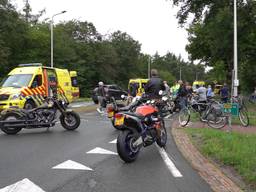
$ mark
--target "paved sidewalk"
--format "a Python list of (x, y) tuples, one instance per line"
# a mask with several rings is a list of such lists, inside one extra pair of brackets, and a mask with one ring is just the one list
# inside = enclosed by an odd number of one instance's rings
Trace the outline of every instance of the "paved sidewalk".
[[(171, 130), (175, 141), (179, 149), (187, 160), (191, 163), (192, 167), (198, 171), (201, 176), (211, 187), (215, 192), (240, 192), (242, 191), (234, 182), (221, 172), (221, 170), (214, 165), (197, 150), (193, 145), (189, 138), (182, 128), (177, 128), (179, 127), (177, 123), (178, 122), (174, 122)], [(193, 126), (190, 123), (189, 127)], [(201, 125), (202, 126), (204, 127), (208, 125)], [(197, 126), (199, 125), (195, 124), (193, 125)]]

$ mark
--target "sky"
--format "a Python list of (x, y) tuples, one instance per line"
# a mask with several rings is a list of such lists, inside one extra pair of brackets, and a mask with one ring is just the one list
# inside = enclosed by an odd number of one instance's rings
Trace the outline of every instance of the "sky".
[[(168, 51), (178, 56), (180, 55), (186, 61), (188, 61), (188, 55), (185, 50), (185, 47), (187, 43), (187, 32), (178, 26), (178, 22), (175, 16), (178, 9), (172, 6), (171, 0), (71, 0), (29, 0), (30, 4), (32, 8), (32, 12), (35, 13), (45, 8), (46, 12), (43, 18), (51, 18), (53, 14), (66, 10), (66, 13), (59, 15), (54, 18), (54, 22), (65, 21), (76, 19), (93, 23), (99, 33), (103, 35), (119, 30), (128, 34), (141, 43), (141, 52), (152, 55), (157, 52), (161, 55), (165, 55)], [(14, 2), (17, 6), (20, 11), (23, 5), (23, 0), (14, 0)]]

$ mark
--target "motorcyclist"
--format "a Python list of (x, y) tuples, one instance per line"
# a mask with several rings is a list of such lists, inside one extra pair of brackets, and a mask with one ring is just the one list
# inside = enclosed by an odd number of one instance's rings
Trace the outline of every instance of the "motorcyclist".
[(165, 91), (165, 87), (163, 82), (161, 78), (158, 75), (158, 71), (156, 69), (152, 69), (151, 72), (151, 77), (147, 84), (146, 84), (144, 88), (146, 96), (152, 99), (156, 99), (160, 98), (159, 93), (160, 89), (161, 90)]

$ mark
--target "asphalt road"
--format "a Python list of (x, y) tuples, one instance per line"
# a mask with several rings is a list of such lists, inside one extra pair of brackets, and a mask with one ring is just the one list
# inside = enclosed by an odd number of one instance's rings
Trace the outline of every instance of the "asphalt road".
[[(86, 113), (80, 114), (82, 119), (80, 127), (75, 131), (65, 131), (59, 123), (48, 131), (44, 129), (22, 130), (18, 135), (10, 136), (0, 133), (0, 192), (26, 192), (86, 192), (94, 191), (99, 192), (111, 192), (115, 191), (126, 192), (140, 192), (144, 191), (149, 192), (207, 192), (212, 190), (209, 187), (191, 167), (182, 156), (178, 150), (170, 134), (166, 150), (169, 159), (173, 164), (171, 167), (163, 156), (164, 152), (160, 150), (154, 145), (143, 148), (137, 160), (133, 163), (127, 164), (122, 161), (116, 153), (116, 144), (110, 142), (116, 139), (118, 131), (113, 128), (108, 118), (97, 113)], [(181, 176), (175, 176), (175, 172), (170, 171), (175, 168)], [(99, 154), (103, 149), (109, 151), (102, 151), (110, 154)], [(95, 153), (87, 153), (91, 151)]]

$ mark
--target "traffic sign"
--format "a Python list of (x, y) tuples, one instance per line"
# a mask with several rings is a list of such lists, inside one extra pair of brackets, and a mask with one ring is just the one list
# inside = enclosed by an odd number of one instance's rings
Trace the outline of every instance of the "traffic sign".
[(223, 111), (224, 113), (228, 113), (234, 116), (238, 116), (239, 114), (239, 104), (237, 103), (227, 103), (223, 104)]

